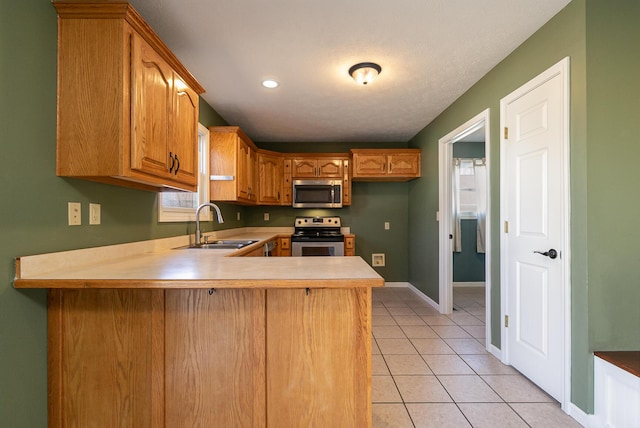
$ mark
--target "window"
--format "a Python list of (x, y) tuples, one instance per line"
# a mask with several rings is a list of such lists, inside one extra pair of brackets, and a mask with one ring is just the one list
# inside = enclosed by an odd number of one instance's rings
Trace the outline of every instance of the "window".
[(459, 168), (459, 201), (458, 214), (460, 219), (476, 219), (477, 215), (478, 199), (478, 195), (476, 189), (475, 165), (483, 165), (483, 160), (479, 159), (455, 159), (456, 163), (456, 168)]
[(475, 175), (473, 161), (472, 159), (460, 159), (460, 179), (459, 183), (460, 189), (460, 198), (459, 215), (461, 219), (476, 219), (477, 203), (477, 196), (475, 190)]
[[(209, 160), (208, 156), (209, 152), (209, 130), (199, 123), (198, 136), (198, 159), (199, 167), (198, 188), (197, 192), (163, 192), (159, 193), (158, 204), (158, 222), (176, 222), (195, 221), (195, 211), (200, 204), (209, 201)], [(212, 220), (212, 214), (207, 207), (201, 213), (201, 220)]]

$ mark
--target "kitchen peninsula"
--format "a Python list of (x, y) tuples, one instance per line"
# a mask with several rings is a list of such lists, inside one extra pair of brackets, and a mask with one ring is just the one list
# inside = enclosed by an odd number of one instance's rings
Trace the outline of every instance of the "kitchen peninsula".
[[(134, 426), (138, 427), (245, 426), (371, 426), (371, 287), (383, 286), (383, 279), (359, 257), (227, 257), (237, 250), (172, 249), (188, 244), (188, 236), (152, 241), (18, 258), (16, 268), (15, 288), (49, 288), (49, 426)], [(271, 233), (254, 233), (251, 237), (259, 240), (256, 247), (275, 236)]]

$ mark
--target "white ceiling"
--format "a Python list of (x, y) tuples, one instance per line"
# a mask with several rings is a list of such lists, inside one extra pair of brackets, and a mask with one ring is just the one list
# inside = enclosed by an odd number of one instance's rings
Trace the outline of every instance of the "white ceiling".
[[(447, 107), (567, 4), (569, 0), (325, 0), (318, 1), (299, 0), (131, 0), (132, 4), (205, 88), (204, 99), (231, 125), (239, 125), (255, 142), (406, 142), (434, 119)], [(360, 62), (377, 62), (383, 70), (376, 81), (366, 86), (358, 86), (347, 73), (350, 66)], [(281, 84), (275, 91), (262, 88), (261, 80), (274, 77)]]

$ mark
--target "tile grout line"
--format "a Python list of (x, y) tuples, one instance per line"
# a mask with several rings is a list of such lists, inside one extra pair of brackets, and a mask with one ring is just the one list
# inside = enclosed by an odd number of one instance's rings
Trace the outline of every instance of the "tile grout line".
[[(401, 308), (398, 306), (387, 306), (383, 300), (378, 300), (394, 322), (393, 326), (398, 327), (404, 337), (408, 341), (442, 387), (452, 401), (451, 401), (458, 409), (467, 422), (471, 423), (460, 407), (458, 402), (456, 402), (442, 382), (438, 374), (436, 374), (425, 359), (423, 354), (420, 353), (411, 339), (404, 330), (402, 325), (398, 323), (396, 316), (417, 316), (423, 321), (424, 325), (434, 331), (438, 338), (450, 346), (450, 344), (436, 331), (432, 329), (432, 325), (429, 324), (421, 317), (426, 315), (420, 315), (415, 312), (414, 308), (409, 305), (410, 300), (401, 299), (393, 299), (394, 301), (399, 300), (414, 314), (392, 314), (392, 308)], [(475, 376), (479, 377), (482, 381), (501, 401), (501, 403), (506, 404), (518, 417), (526, 426), (530, 426), (512, 405), (508, 402), (490, 385), (486, 381), (479, 372), (469, 365), (467, 361), (461, 356), (466, 355), (485, 355), (488, 353), (482, 354), (460, 354), (455, 349), (451, 348), (457, 357), (461, 359), (466, 366), (473, 372)], [(414, 427), (415, 423), (407, 406), (408, 404), (400, 391), (400, 389), (383, 353), (378, 344), (376, 338), (372, 338), (375, 340), (384, 363), (387, 368), (402, 401), (404, 407)], [(484, 349), (485, 345), (480, 340), (465, 330), (463, 325), (459, 324), (454, 320), (447, 316), (455, 325), (463, 330), (474, 340), (481, 344)], [(468, 312), (464, 309), (460, 307), (461, 315), (467, 315), (479, 320), (483, 321), (476, 316)], [(517, 375), (517, 373), (513, 373), (508, 375)], [(482, 404), (488, 402), (477, 402)], [(387, 354), (391, 356), (397, 354)], [(421, 323), (416, 326), (422, 326)], [(387, 326), (378, 326), (382, 328)], [(432, 402), (436, 404), (441, 402)], [(539, 402), (531, 402), (536, 404)]]

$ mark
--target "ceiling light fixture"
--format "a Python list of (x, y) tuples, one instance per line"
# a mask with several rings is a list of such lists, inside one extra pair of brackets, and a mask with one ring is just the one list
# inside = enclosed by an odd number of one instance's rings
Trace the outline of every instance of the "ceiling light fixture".
[(277, 81), (271, 79), (267, 79), (262, 82), (262, 85), (266, 88), (272, 89), (278, 87), (279, 85)]
[(381, 66), (375, 63), (369, 62), (365, 62), (354, 65), (349, 69), (349, 73), (356, 82), (363, 85), (366, 85), (374, 80), (381, 72)]

